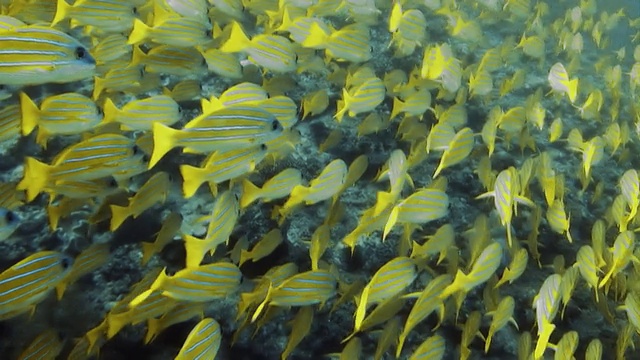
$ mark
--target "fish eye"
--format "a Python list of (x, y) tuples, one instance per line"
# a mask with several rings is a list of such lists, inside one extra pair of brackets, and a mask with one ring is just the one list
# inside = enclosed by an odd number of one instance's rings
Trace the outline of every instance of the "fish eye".
[(77, 59), (82, 59), (86, 57), (87, 55), (86, 49), (83, 47), (77, 47), (75, 50), (75, 55)]
[(134, 6), (132, 9), (132, 14), (136, 15), (138, 14), (138, 10), (137, 7)]
[(66, 270), (67, 269), (72, 265), (72, 262), (70, 258), (66, 257), (63, 257), (60, 264), (62, 267), (62, 268)]
[(205, 37), (212, 37), (213, 33), (212, 34), (212, 30), (208, 29), (205, 32)]
[(273, 121), (271, 125), (272, 130), (275, 131), (279, 129), (280, 128), (280, 124), (277, 119)]
[(7, 211), (5, 215), (5, 219), (7, 223), (12, 223), (18, 220), (18, 219), (17, 215), (13, 212), (11, 211)]
[(132, 149), (133, 155), (136, 155), (140, 153), (140, 149), (137, 145), (133, 145)]
[(118, 184), (115, 178), (111, 178), (109, 181), (108, 186), (112, 188), (117, 188), (118, 186)]
[(148, 163), (150, 160), (150, 156), (146, 154), (145, 153), (142, 157), (142, 161), (146, 163)]
[(260, 148), (262, 151), (266, 151), (267, 150), (267, 146), (266, 144), (262, 144), (261, 143)]

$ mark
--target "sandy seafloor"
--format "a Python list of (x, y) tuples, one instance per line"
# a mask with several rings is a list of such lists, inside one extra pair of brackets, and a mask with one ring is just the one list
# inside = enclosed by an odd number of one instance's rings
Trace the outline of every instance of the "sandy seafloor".
[[(72, 341), (100, 322), (110, 306), (151, 268), (166, 266), (172, 271), (183, 267), (185, 253), (181, 240), (174, 241), (144, 267), (140, 265), (140, 241), (151, 241), (160, 224), (159, 220), (170, 210), (179, 210), (187, 222), (201, 215), (213, 201), (205, 185), (189, 202), (181, 199), (181, 183), (177, 180), (168, 202), (149, 210), (135, 220), (129, 220), (114, 233), (108, 232), (108, 223), (88, 225), (86, 212), (77, 212), (63, 219), (55, 233), (48, 229), (44, 197), (16, 209), (23, 221), (10, 241), (0, 243), (0, 269), (4, 269), (30, 254), (40, 250), (61, 250), (73, 256), (93, 242), (109, 242), (112, 252), (110, 261), (69, 288), (60, 302), (52, 295), (39, 305), (33, 318), (22, 316), (0, 323), (0, 359), (12, 359), (42, 330), (52, 327), (68, 339), (62, 359), (71, 347)], [(392, 150), (399, 148), (408, 151), (407, 144), (395, 139), (396, 124), (376, 134), (358, 137), (356, 133), (357, 120), (347, 117), (339, 126), (334, 120), (335, 102), (342, 90), (332, 87), (331, 106), (326, 112), (296, 124), (303, 138), (288, 159), (261, 168), (249, 178), (259, 184), (288, 166), (301, 170), (305, 180), (313, 179), (331, 159), (341, 158), (348, 164), (360, 154), (368, 155), (369, 167), (362, 179), (342, 194), (341, 201), (346, 209), (344, 219), (331, 231), (332, 244), (322, 259), (338, 266), (348, 279), (367, 278), (394, 256), (399, 233), (398, 229), (382, 244), (379, 231), (361, 239), (353, 256), (339, 241), (356, 226), (360, 212), (374, 204), (376, 191), (385, 190), (386, 184), (372, 182)], [(600, 203), (591, 204), (588, 197), (579, 195), (580, 185), (574, 175), (581, 163), (579, 155), (568, 151), (562, 143), (548, 144), (546, 133), (534, 133), (539, 152), (548, 151), (567, 180), (565, 203), (571, 215), (573, 245), (544, 225), (540, 226), (541, 262), (549, 265), (557, 254), (566, 254), (568, 264), (572, 263), (579, 244), (589, 241), (591, 224), (600, 217), (616, 195), (615, 185), (625, 169), (640, 168), (640, 158), (632, 157), (629, 164), (618, 164), (608, 159), (594, 167), (594, 179), (610, 184)], [(237, 295), (211, 303), (206, 312), (221, 324), (224, 336), (218, 359), (279, 359), (290, 331), (287, 325), (295, 313), (286, 309), (252, 335), (247, 330), (231, 348), (230, 339), (235, 329)], [(470, 158), (446, 171), (451, 206), (448, 218), (426, 224), (415, 236), (430, 234), (449, 221), (459, 234), (471, 227), (476, 216), (482, 213), (489, 215), (493, 209), (492, 201), (480, 201), (472, 199), (484, 191), (474, 173), (479, 157), (472, 154)], [(241, 267), (244, 277), (255, 278), (273, 266), (293, 261), (302, 269), (310, 268), (308, 248), (304, 243), (322, 222), (330, 206), (327, 202), (301, 208), (290, 216), (281, 228), (285, 241), (274, 253), (256, 263)], [(151, 345), (143, 345), (144, 324), (126, 327), (102, 347), (99, 359), (172, 359), (196, 321), (190, 321), (167, 328)], [(556, 335), (571, 330), (577, 331), (581, 340), (577, 352), (581, 357), (590, 338), (599, 337), (604, 344), (604, 359), (613, 359), (617, 332), (616, 326), (606, 321), (594, 306), (591, 289), (581, 286), (576, 289), (563, 317), (555, 317)], [(342, 350), (341, 342), (352, 330), (354, 306), (352, 301), (330, 315), (326, 310), (316, 312), (310, 333), (298, 346), (290, 359), (317, 359)], [(53, 139), (45, 151), (34, 145), (33, 135), (4, 145), (0, 162), (0, 181), (17, 181), (21, 178), (23, 156), (35, 156), (48, 161), (64, 147), (77, 141), (78, 136)], [(515, 319), (522, 331), (533, 331), (534, 315), (530, 302), (544, 279), (554, 271), (548, 267), (538, 268), (531, 259), (524, 276), (501, 289), (501, 294), (513, 296), (516, 304)], [(372, 45), (376, 56), (368, 63), (381, 76), (389, 70), (421, 62), (422, 51), (407, 59), (393, 59), (387, 46), (390, 36), (382, 22), (372, 28)], [(241, 217), (229, 244), (246, 235), (253, 243), (277, 224), (268, 218), (271, 206), (253, 204)], [(495, 334), (490, 351), (485, 356), (482, 341), (473, 341), (471, 359), (512, 359), (516, 357), (518, 331), (512, 326), (507, 326)], [(546, 86), (546, 70), (537, 70), (537, 64), (524, 60), (520, 66), (530, 70), (525, 87), (494, 102), (506, 108), (519, 103), (537, 88)], [(504, 169), (512, 165), (517, 167), (534, 154), (528, 149), (522, 153), (517, 145), (508, 149), (499, 141), (492, 159), (492, 169)], [(586, 139), (597, 130), (579, 119), (568, 102), (543, 101), (549, 112), (562, 112), (565, 129), (580, 127)], [(300, 94), (330, 85), (318, 75), (294, 75), (298, 88), (286, 94), (300, 104)], [(410, 172), (417, 188), (428, 184), (440, 158), (430, 155), (427, 160)], [(449, 321), (436, 331), (447, 340), (446, 359), (458, 358), (456, 346), (460, 339), (460, 330)], [(478, 134), (490, 107), (470, 100), (466, 105), (469, 127)], [(187, 161), (195, 165), (199, 158), (181, 156), (178, 150), (172, 150), (153, 171), (167, 170), (180, 179), (176, 166)], [(69, 91), (90, 92), (91, 82), (76, 83), (26, 89), (31, 94), (51, 94)], [(437, 323), (433, 315), (416, 327), (405, 344), (404, 349), (414, 349)], [(213, 76), (203, 78), (203, 97), (219, 93), (233, 83)], [(339, 145), (320, 155), (317, 147), (337, 125), (345, 135)], [(482, 287), (469, 294), (461, 310), (461, 319), (472, 310), (482, 310)], [(528, 234), (527, 209), (523, 208), (513, 222), (516, 237), (522, 239)], [(364, 359), (372, 358), (378, 338), (365, 333), (362, 338)], [(625, 5), (631, 18), (640, 16), (640, 4), (635, 0), (611, 4), (612, 10)], [(429, 38), (434, 41), (448, 37), (443, 24), (429, 23)], [(485, 35), (493, 46), (498, 44), (503, 30), (494, 25), (485, 29)], [(182, 104), (186, 121), (199, 111), (197, 102)], [(473, 59), (476, 55), (462, 44), (453, 42), (457, 55)], [(423, 273), (412, 286), (413, 292), (422, 289), (430, 277)], [(588, 68), (598, 58), (585, 50), (582, 68)], [(390, 112), (392, 99), (388, 98), (375, 111)], [(615, 315), (618, 328), (627, 321), (624, 312), (616, 311)], [(627, 351), (628, 359), (640, 359), (639, 349)], [(498, 226), (493, 233), (496, 239), (504, 238), (504, 228)], [(633, 154), (640, 152), (637, 140), (627, 145)], [(485, 316), (481, 329), (485, 335), (490, 321)], [(464, 237), (457, 235), (458, 247), (464, 248)], [(536, 202), (545, 202), (539, 192), (534, 192)], [(406, 305), (399, 315), (407, 315), (411, 306)], [(143, 174), (133, 183), (142, 183), (148, 176)]]

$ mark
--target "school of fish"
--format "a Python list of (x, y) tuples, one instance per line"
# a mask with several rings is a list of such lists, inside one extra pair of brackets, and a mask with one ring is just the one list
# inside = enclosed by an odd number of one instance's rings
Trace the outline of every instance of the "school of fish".
[(631, 0), (87, 0), (0, 0), (0, 151), (3, 159), (0, 177), (0, 358), (5, 359), (297, 359), (450, 359), (640, 359), (640, 251), (635, 238), (640, 226), (640, 151), (640, 3)]

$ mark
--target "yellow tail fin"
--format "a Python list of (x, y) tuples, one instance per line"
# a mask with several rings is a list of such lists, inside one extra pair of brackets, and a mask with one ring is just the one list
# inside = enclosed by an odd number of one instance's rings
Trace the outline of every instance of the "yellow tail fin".
[(178, 140), (177, 135), (180, 134), (180, 130), (177, 130), (157, 122), (153, 124), (153, 141), (154, 145), (152, 154), (151, 158), (149, 162), (149, 170), (168, 152), (174, 147), (176, 146)]
[(24, 178), (17, 184), (17, 189), (22, 190), (26, 190), (26, 197), (28, 202), (32, 201), (46, 186), (49, 181), (51, 166), (41, 162), (32, 157), (28, 157), (25, 159), (24, 172)]
[(147, 38), (149, 33), (150, 33), (151, 29), (150, 27), (140, 20), (136, 18), (134, 21), (134, 25), (127, 42), (127, 44), (131, 45), (140, 43), (144, 42)]
[(202, 261), (205, 255), (209, 250), (209, 243), (202, 239), (197, 238), (193, 236), (184, 234), (182, 239), (185, 241), (186, 255), (186, 267), (191, 268), (198, 267)]
[(112, 216), (111, 218), (110, 231), (114, 231), (118, 229), (127, 218), (131, 215), (128, 207), (124, 207), (115, 205), (110, 205)]
[(204, 169), (188, 165), (180, 165), (180, 171), (183, 178), (183, 188), (184, 198), (188, 199), (194, 195), (205, 180), (206, 169)]
[(244, 32), (240, 24), (234, 21), (231, 26), (231, 32), (229, 38), (219, 49), (223, 52), (230, 53), (243, 51), (252, 44), (249, 39)]
[(257, 199), (259, 198), (261, 189), (245, 178), (242, 182), (242, 196), (240, 200), (240, 207), (245, 208)]
[(51, 23), (51, 27), (57, 24), (67, 18), (69, 12), (72, 8), (72, 6), (68, 4), (65, 0), (57, 0), (56, 13)]
[(22, 135), (26, 136), (30, 134), (35, 128), (38, 124), (40, 115), (40, 111), (37, 106), (28, 95), (21, 91), (19, 95), (20, 100), (21, 116), (21, 127)]

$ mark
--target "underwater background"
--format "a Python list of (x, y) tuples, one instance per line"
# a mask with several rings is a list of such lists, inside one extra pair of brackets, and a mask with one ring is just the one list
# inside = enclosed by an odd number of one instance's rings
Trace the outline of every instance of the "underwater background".
[(81, 0), (0, 0), (0, 359), (489, 359), (640, 359), (640, 252), (635, 243), (640, 227), (640, 160), (640, 4), (639, 0)]

